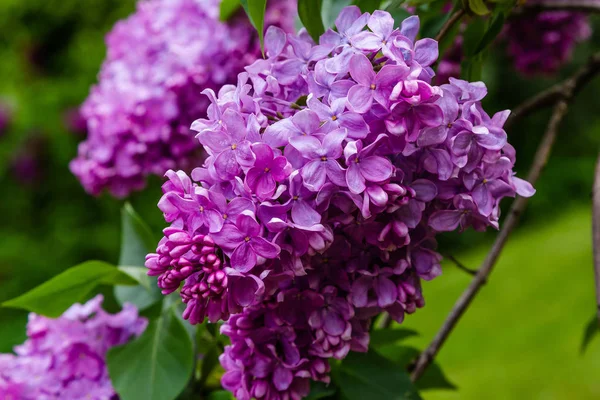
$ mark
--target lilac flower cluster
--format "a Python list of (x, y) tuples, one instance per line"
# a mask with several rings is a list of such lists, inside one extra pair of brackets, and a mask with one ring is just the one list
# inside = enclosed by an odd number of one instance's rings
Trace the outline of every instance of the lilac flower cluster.
[[(507, 25), (504, 35), (507, 41), (507, 51), (514, 60), (516, 69), (524, 74), (530, 75), (538, 73), (553, 74), (569, 59), (576, 44), (589, 38), (592, 33), (587, 15), (581, 12), (561, 11), (544, 11), (537, 13), (527, 12), (510, 20)], [(527, 4), (534, 4), (537, 2), (531, 1)]]
[(0, 354), (0, 398), (5, 399), (33, 400), (74, 399), (107, 400), (116, 398), (116, 394), (111, 384), (105, 362), (105, 354), (109, 348), (126, 343), (134, 336), (138, 336), (146, 329), (147, 321), (139, 317), (136, 307), (126, 304), (121, 312), (114, 314), (107, 314), (101, 307), (103, 299), (101, 294), (84, 304), (74, 304), (59, 319), (51, 319), (31, 313), (27, 327), (28, 339), (21, 345), (15, 347), (15, 354)]
[[(205, 114), (208, 101), (200, 93), (203, 88), (218, 88), (227, 83), (234, 83), (238, 73), (261, 54), (256, 32), (241, 13), (228, 24), (219, 21), (219, 0), (150, 0), (139, 2), (137, 12), (127, 19), (118, 23), (107, 38), (108, 53), (99, 77), (99, 84), (93, 88), (81, 111), (87, 122), (88, 138), (79, 145), (78, 155), (69, 166), (89, 193), (96, 195), (106, 189), (114, 196), (125, 197), (132, 191), (143, 188), (148, 175), (161, 175), (171, 168), (186, 168), (200, 160), (200, 150), (189, 127), (193, 120)], [(294, 27), (294, 1), (290, 0), (272, 1), (267, 13), (265, 24), (277, 24), (290, 33)]]
[(221, 330), (232, 339), (220, 359), (225, 369), (222, 384), (239, 399), (296, 400), (308, 395), (310, 380), (328, 382), (329, 358), (343, 359), (350, 351), (367, 351), (369, 341), (368, 328), (372, 318), (385, 310), (398, 322), (424, 304), (420, 282), (439, 276), (441, 256), (436, 252), (436, 233), (456, 229), (498, 227), (500, 199), (509, 196), (534, 194), (530, 184), (514, 176), (515, 153), (502, 126), (510, 112), (502, 111), (490, 117), (480, 105), (487, 91), (484, 84), (451, 79), (449, 85), (431, 85), (438, 53), (437, 42), (431, 39), (415, 40), (420, 24), (416, 15), (404, 20), (398, 30), (388, 12), (361, 13), (357, 7), (346, 7), (336, 20), (337, 31), (327, 30), (316, 46), (304, 31), (295, 37), (271, 26), (266, 34), (266, 59), (256, 61), (239, 75), (237, 86), (225, 85), (218, 94), (205, 90), (211, 101), (207, 119), (196, 120), (192, 126), (209, 156), (190, 176), (169, 170), (159, 205), (170, 225), (154, 254), (147, 255), (147, 266), (166, 295), (183, 285), (180, 294), (187, 307), (183, 316), (191, 322), (228, 320)]

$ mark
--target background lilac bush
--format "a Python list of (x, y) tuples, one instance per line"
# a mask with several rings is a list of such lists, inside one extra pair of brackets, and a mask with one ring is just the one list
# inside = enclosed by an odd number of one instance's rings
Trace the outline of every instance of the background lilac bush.
[[(208, 102), (200, 93), (205, 88), (217, 89), (225, 84), (234, 82), (238, 72), (260, 54), (260, 47), (253, 28), (241, 14), (226, 23), (219, 21), (219, 1), (180, 0), (174, 1), (155, 0), (140, 2), (136, 13), (117, 24), (106, 40), (108, 51), (99, 76), (99, 84), (93, 87), (88, 98), (81, 108), (82, 117), (86, 120), (88, 137), (79, 145), (77, 157), (69, 166), (88, 192), (96, 195), (105, 189), (117, 197), (126, 197), (131, 191), (143, 189), (148, 175), (161, 175), (170, 168), (187, 168), (200, 158), (202, 149), (193, 141), (189, 128), (192, 121), (205, 112)], [(266, 24), (278, 24), (288, 31), (293, 31), (293, 0), (271, 2), (266, 18)]]

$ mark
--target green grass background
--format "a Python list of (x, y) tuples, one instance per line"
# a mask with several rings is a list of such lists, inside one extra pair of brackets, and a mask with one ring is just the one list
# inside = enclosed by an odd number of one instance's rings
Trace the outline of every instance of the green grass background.
[[(600, 339), (596, 336), (585, 354), (579, 353), (584, 328), (595, 311), (591, 240), (591, 212), (583, 207), (565, 211), (545, 224), (520, 230), (511, 237), (488, 283), (478, 295), (439, 353), (438, 360), (449, 379), (459, 387), (458, 391), (427, 391), (423, 393), (425, 400), (484, 399), (600, 399)], [(470, 281), (470, 276), (446, 261), (443, 275), (433, 281), (423, 284), (427, 306), (407, 318), (402, 326), (419, 330), (420, 336), (406, 342), (424, 349), (437, 331), (457, 298)], [(456, 255), (465, 264), (475, 267), (483, 260), (489, 246), (479, 246), (475, 250)]]

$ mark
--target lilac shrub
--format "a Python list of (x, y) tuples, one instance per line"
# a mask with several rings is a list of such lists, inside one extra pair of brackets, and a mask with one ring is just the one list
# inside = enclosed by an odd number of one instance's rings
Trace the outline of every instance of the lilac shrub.
[(591, 34), (591, 29), (587, 15), (583, 12), (561, 11), (544, 11), (539, 13), (533, 12), (527, 12), (517, 17), (510, 19), (505, 30), (504, 35), (507, 41), (508, 53), (514, 60), (515, 68), (523, 74), (532, 75), (538, 73), (551, 74), (556, 72), (571, 56), (576, 44), (589, 38)]
[[(80, 110), (87, 123), (88, 138), (79, 145), (78, 156), (71, 162), (70, 169), (79, 179), (87, 192), (96, 195), (106, 189), (115, 197), (126, 197), (130, 192), (143, 188), (148, 175), (161, 175), (171, 168), (186, 168), (200, 161), (200, 149), (189, 128), (192, 121), (205, 113), (209, 103), (200, 92), (205, 88), (219, 89), (223, 84), (234, 83), (238, 73), (261, 54), (256, 32), (242, 14), (237, 15), (228, 23), (219, 22), (219, 0), (150, 0), (138, 2), (137, 12), (124, 21), (119, 22), (107, 37), (107, 56), (99, 76), (99, 83), (94, 87)], [(295, 4), (293, 0), (272, 1), (266, 15), (265, 23), (278, 25), (291, 33), (294, 27)]]
[(115, 399), (116, 395), (109, 378), (105, 360), (106, 353), (110, 347), (121, 345), (138, 336), (145, 330), (147, 323), (145, 319), (138, 316), (138, 311), (134, 306), (126, 304), (121, 312), (114, 314), (108, 314), (101, 308), (103, 297), (99, 295), (82, 305), (74, 304), (60, 318), (52, 319), (31, 313), (27, 326), (27, 340), (22, 344), (14, 348), (15, 354), (0, 354), (0, 398), (26, 400), (80, 399), (101, 400)]
[(232, 339), (220, 360), (226, 371), (221, 383), (239, 399), (300, 399), (308, 394), (310, 381), (329, 382), (329, 358), (343, 359), (350, 351), (367, 351), (371, 319), (385, 310), (397, 322), (424, 305), (420, 281), (433, 279), (441, 273), (435, 238), (438, 233), (453, 230), (498, 228), (500, 199), (535, 193), (530, 184), (514, 176), (515, 154), (502, 127), (510, 111), (488, 115), (480, 104), (488, 91), (482, 82), (471, 83), (451, 78), (449, 84), (432, 86), (433, 66), (439, 54), (436, 40), (418, 39), (419, 17), (408, 17), (397, 30), (389, 13), (381, 11), (363, 15), (355, 6), (343, 9), (336, 22), (337, 32), (329, 29), (315, 45), (305, 31), (293, 36), (274, 26), (267, 30), (265, 42), (267, 59), (257, 60), (238, 76), (238, 84), (204, 92), (211, 101), (207, 119), (198, 119), (192, 126), (209, 156), (203, 165), (190, 173), (169, 171), (159, 206), (169, 224), (155, 254), (148, 254), (146, 264), (165, 294), (181, 289), (181, 297), (187, 306), (183, 316), (191, 322), (227, 320), (221, 331)]

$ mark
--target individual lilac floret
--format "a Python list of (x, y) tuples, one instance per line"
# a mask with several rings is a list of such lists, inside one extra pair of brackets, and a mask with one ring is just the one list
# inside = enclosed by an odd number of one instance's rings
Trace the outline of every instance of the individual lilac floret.
[(51, 319), (31, 313), (27, 326), (27, 340), (22, 344), (14, 348), (15, 354), (0, 354), (0, 398), (5, 399), (33, 400), (44, 399), (76, 399), (107, 400), (117, 397), (110, 381), (105, 361), (106, 352), (112, 347), (121, 345), (138, 336), (145, 330), (148, 321), (138, 316), (138, 310), (131, 304), (125, 304), (122, 311), (116, 314), (108, 314), (101, 308), (103, 297), (99, 295), (84, 304), (74, 304), (59, 318)]
[(192, 323), (227, 319), (221, 331), (232, 339), (220, 360), (226, 371), (221, 382), (239, 400), (298, 400), (309, 394), (310, 380), (328, 382), (329, 358), (343, 359), (351, 351), (368, 351), (371, 319), (385, 311), (398, 323), (425, 304), (420, 284), (441, 274), (441, 255), (435, 251), (437, 233), (472, 227), (477, 230), (499, 227), (500, 202), (504, 197), (531, 196), (535, 190), (526, 182), (514, 176), (514, 150), (508, 143), (503, 126), (509, 112), (505, 110), (489, 116), (480, 104), (488, 90), (482, 82), (472, 83), (452, 78), (443, 86), (432, 85), (438, 43), (430, 39), (417, 40), (419, 17), (409, 17), (396, 30), (388, 12), (362, 14), (355, 6), (344, 9), (336, 22), (337, 32), (329, 30), (316, 45), (303, 30), (296, 37), (272, 26), (265, 34), (266, 59), (257, 60), (239, 75), (237, 84), (205, 92), (210, 100), (207, 119), (196, 120), (192, 126), (209, 157), (190, 174), (168, 170), (159, 206), (169, 224), (155, 254), (148, 255), (146, 266), (166, 294), (178, 290), (187, 307), (183, 316)]
[[(561, 11), (544, 11), (539, 13), (533, 12), (527, 12), (509, 20), (504, 35), (507, 41), (508, 53), (513, 59), (517, 70), (524, 74), (531, 75), (538, 73), (551, 74), (557, 71), (571, 56), (576, 44), (589, 38), (591, 34), (591, 28), (586, 14), (581, 12)], [(539, 1), (531, 1), (527, 4), (541, 3)]]
[[(87, 139), (79, 145), (78, 156), (70, 164), (71, 171), (78, 177), (87, 192), (96, 195), (107, 189), (115, 197), (125, 197), (133, 191), (143, 188), (149, 175), (161, 175), (170, 169), (186, 169), (201, 161), (201, 150), (189, 128), (194, 119), (205, 115), (209, 102), (200, 92), (207, 88), (217, 90), (223, 85), (235, 82), (238, 73), (261, 54), (256, 32), (241, 12), (228, 23), (219, 21), (219, 0), (149, 0), (139, 2), (136, 13), (127, 19), (118, 23), (107, 37), (107, 56), (99, 76), (99, 83), (94, 87), (80, 110), (87, 123)], [(294, 30), (295, 0), (272, 0), (267, 10), (265, 25), (275, 24), (290, 32)]]

